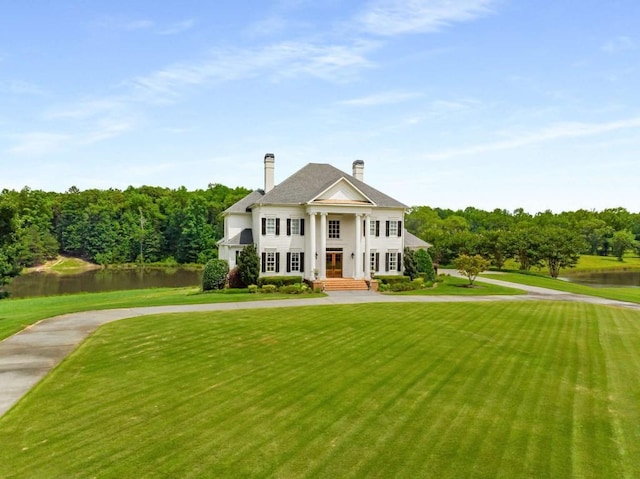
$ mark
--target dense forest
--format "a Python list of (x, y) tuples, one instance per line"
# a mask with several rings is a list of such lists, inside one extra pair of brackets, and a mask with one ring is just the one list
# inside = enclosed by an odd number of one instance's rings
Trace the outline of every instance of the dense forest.
[(457, 211), (423, 206), (410, 209), (405, 218), (406, 228), (415, 235), (433, 244), (429, 251), (434, 260), (442, 264), (450, 264), (459, 254), (480, 255), (490, 260), (494, 266), (501, 268), (506, 259), (515, 259), (523, 270), (529, 270), (532, 266), (549, 265), (549, 260), (562, 262), (561, 267), (566, 267), (578, 254), (611, 255), (622, 259), (625, 252), (640, 249), (640, 213), (632, 213), (623, 208), (614, 208), (597, 211), (580, 210), (555, 214), (549, 211), (532, 215), (519, 208), (513, 212), (497, 209), (489, 212), (470, 207)]
[[(220, 213), (246, 195), (250, 190), (213, 184), (206, 189), (193, 191), (143, 186), (138, 188), (81, 191), (74, 187), (63, 193), (48, 192), (26, 188), (19, 191), (4, 189), (0, 195), (0, 278), (10, 276), (22, 268), (37, 265), (60, 254), (78, 257), (100, 264), (129, 263), (204, 263), (217, 255), (216, 242), (223, 236), (223, 221)], [(554, 255), (562, 262), (579, 253), (621, 256), (627, 251), (639, 248), (640, 232), (640, 213), (632, 213), (623, 208), (606, 209), (600, 212), (583, 210), (555, 214), (549, 211), (532, 215), (520, 209), (511, 212), (504, 210), (485, 211), (470, 207), (462, 211), (421, 206), (410, 209), (405, 218), (405, 225), (409, 231), (434, 245), (429, 251), (435, 262), (448, 265), (460, 254), (480, 254), (500, 268), (508, 258), (515, 258), (523, 269), (549, 262)]]
[(218, 184), (212, 184), (205, 190), (188, 191), (184, 188), (176, 189), (143, 186), (137, 188), (81, 191), (74, 187), (63, 193), (55, 193), (25, 188), (20, 191), (3, 190), (0, 196), (0, 251), (22, 267), (34, 266), (60, 254), (78, 257), (100, 264), (136, 262), (203, 263), (216, 256), (216, 241), (222, 237), (223, 227), (221, 212), (250, 192), (244, 188), (231, 188)]

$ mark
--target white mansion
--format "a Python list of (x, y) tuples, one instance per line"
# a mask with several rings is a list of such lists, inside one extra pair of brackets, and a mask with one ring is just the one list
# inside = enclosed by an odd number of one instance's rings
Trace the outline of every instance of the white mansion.
[(228, 261), (230, 269), (235, 267), (237, 254), (248, 244), (254, 244), (261, 259), (261, 276), (300, 275), (307, 279), (345, 278), (370, 279), (373, 274), (387, 275), (402, 274), (402, 255), (405, 247), (424, 248), (430, 246), (403, 229), (405, 205), (366, 184), (363, 179), (364, 162), (359, 160), (353, 163), (353, 174), (349, 175), (328, 164), (310, 163), (279, 184), (274, 183), (274, 154), (266, 154), (264, 160), (264, 190), (256, 190), (224, 211), (224, 236), (219, 242), (219, 258)]

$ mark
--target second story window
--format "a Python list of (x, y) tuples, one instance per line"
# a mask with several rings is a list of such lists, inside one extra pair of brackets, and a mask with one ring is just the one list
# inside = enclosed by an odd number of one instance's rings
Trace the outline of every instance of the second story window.
[(329, 220), (328, 223), (328, 238), (331, 239), (339, 239), (340, 237), (340, 221), (338, 220)]
[(266, 218), (266, 234), (271, 235), (275, 235), (276, 225), (276, 219), (274, 218)]

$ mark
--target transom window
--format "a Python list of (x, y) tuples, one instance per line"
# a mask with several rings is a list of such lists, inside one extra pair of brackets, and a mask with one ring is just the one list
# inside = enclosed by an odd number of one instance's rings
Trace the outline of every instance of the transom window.
[(333, 239), (339, 239), (340, 237), (340, 221), (338, 220), (329, 220), (328, 223), (328, 238)]
[(389, 223), (389, 236), (398, 236), (398, 221), (396, 220), (391, 220)]
[(300, 252), (291, 252), (291, 262), (290, 267), (291, 271), (300, 271)]
[(266, 258), (265, 256), (266, 261), (265, 270), (267, 272), (275, 272), (276, 270), (276, 253), (274, 252), (266, 252)]
[(391, 252), (389, 255), (389, 271), (396, 271), (398, 270), (397, 259), (398, 256), (396, 252)]
[(276, 218), (266, 218), (266, 234), (271, 235), (275, 235), (276, 231)]
[(300, 233), (300, 219), (296, 218), (297, 219), (291, 219), (291, 234), (294, 235), (299, 235)]

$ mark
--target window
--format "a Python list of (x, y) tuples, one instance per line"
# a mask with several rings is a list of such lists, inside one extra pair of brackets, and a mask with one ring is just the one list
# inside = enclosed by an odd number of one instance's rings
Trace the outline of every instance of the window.
[(387, 237), (391, 236), (395, 236), (399, 237), (401, 236), (402, 226), (402, 221), (394, 220), (389, 220), (391, 221), (386, 221), (386, 235)]
[(275, 235), (276, 227), (276, 218), (266, 218), (266, 234), (269, 235)]
[(329, 220), (328, 225), (328, 238), (331, 239), (339, 239), (340, 237), (340, 221), (338, 220)]
[(287, 218), (287, 236), (296, 235), (304, 236), (304, 218)]
[[(379, 222), (375, 221), (370, 221), (370, 236), (376, 236), (376, 224), (380, 225), (379, 224)], [(379, 229), (379, 226), (378, 227)]]
[(261, 223), (261, 229), (262, 235), (276, 235), (276, 236), (280, 234), (280, 219), (273, 217), (263, 217)]
[(266, 258), (265, 271), (268, 272), (275, 272), (276, 270), (276, 253), (274, 252), (266, 252)]
[(373, 273), (378, 271), (379, 269), (379, 253), (374, 252), (370, 252), (370, 271)]
[(292, 252), (291, 255), (290, 267), (291, 271), (298, 272), (300, 271), (300, 253), (298, 252)]
[(397, 271), (397, 254), (395, 253), (390, 253), (388, 256), (388, 271)]

